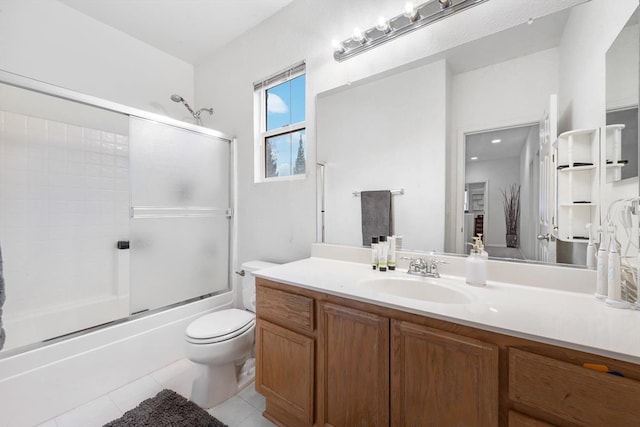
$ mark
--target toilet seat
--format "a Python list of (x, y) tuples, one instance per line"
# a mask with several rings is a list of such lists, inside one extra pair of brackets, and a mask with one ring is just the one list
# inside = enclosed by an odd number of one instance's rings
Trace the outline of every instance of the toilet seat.
[(246, 332), (255, 326), (255, 315), (247, 311), (233, 308), (219, 311), (201, 317), (192, 322), (186, 329), (186, 340), (191, 343), (196, 344), (210, 344), (225, 341), (236, 337)]

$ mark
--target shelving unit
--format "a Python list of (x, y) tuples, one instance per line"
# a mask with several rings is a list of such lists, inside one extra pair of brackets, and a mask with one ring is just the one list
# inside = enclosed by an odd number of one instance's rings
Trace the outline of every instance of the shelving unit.
[(587, 223), (598, 224), (600, 213), (600, 151), (600, 129), (590, 129), (574, 130), (562, 133), (555, 142), (556, 155), (557, 211), (557, 238), (564, 241), (577, 242), (587, 242), (588, 232), (586, 228)]
[(622, 168), (627, 162), (621, 158), (622, 150), (622, 131), (626, 126), (623, 124), (613, 124), (605, 126), (606, 140), (605, 156), (606, 170), (605, 182), (610, 182), (619, 181), (622, 177)]

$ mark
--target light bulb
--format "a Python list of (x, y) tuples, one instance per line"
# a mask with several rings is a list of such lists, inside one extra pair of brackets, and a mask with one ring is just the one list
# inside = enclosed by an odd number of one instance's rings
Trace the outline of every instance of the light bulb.
[(332, 46), (335, 51), (344, 52), (345, 50), (345, 49), (342, 43), (335, 39), (333, 39), (332, 42)]
[(404, 7), (403, 11), (403, 15), (412, 21), (413, 21), (417, 20), (417, 16), (418, 14), (417, 10), (415, 6), (412, 2), (407, 2)]
[(439, 0), (440, 5), (442, 9), (449, 7), (451, 4), (451, 0)]
[(359, 42), (364, 44), (366, 40), (366, 39), (361, 29), (357, 27), (353, 29), (353, 39)]
[(390, 31), (389, 21), (385, 18), (383, 16), (379, 16), (377, 22), (376, 27), (380, 32), (387, 33)]

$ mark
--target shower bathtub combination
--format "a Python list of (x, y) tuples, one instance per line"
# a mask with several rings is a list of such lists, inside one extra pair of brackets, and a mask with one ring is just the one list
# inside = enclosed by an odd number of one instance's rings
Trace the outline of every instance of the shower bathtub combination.
[[(231, 280), (233, 244), (233, 157), (235, 141), (220, 132), (95, 98), (5, 72), (0, 72), (0, 247), (2, 252), (6, 300), (0, 314), (7, 339), (0, 351), (0, 395), (3, 401), (0, 425), (34, 425), (86, 401), (181, 357), (182, 336), (186, 323), (204, 312), (232, 305)], [(112, 362), (121, 361), (133, 352), (144, 353), (145, 360), (129, 360), (124, 368)], [(25, 410), (26, 402), (35, 402), (42, 408)]]

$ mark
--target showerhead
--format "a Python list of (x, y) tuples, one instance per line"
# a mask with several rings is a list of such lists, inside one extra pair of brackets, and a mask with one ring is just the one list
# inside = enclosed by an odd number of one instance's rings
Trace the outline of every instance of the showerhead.
[(188, 111), (189, 111), (196, 121), (196, 123), (201, 125), (202, 123), (201, 118), (200, 120), (200, 115), (203, 111), (208, 112), (211, 116), (213, 113), (213, 108), (202, 108), (195, 112), (181, 95), (174, 94), (170, 97), (173, 102), (182, 103)]
[(178, 103), (182, 103), (187, 109), (190, 113), (195, 119), (195, 113), (193, 110), (182, 96), (176, 94), (172, 94), (174, 95), (171, 95), (171, 100)]

